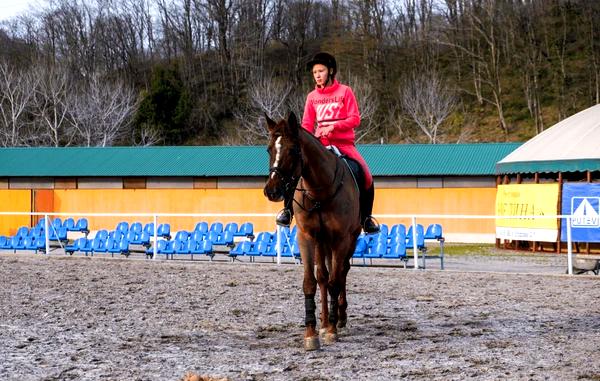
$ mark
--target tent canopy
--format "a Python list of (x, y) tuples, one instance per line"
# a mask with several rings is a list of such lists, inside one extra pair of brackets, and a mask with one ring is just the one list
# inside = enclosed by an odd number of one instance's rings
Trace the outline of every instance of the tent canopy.
[(497, 163), (496, 170), (497, 174), (549, 172), (562, 172), (595, 171), (600, 170), (600, 103), (580, 112), (560, 122), (528, 141)]

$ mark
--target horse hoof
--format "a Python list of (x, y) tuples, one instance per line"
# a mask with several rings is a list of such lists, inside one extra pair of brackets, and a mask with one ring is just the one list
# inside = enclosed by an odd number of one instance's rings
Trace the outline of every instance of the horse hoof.
[(337, 327), (338, 329), (345, 328), (347, 323), (347, 320), (340, 320), (339, 322), (338, 320)]
[(320, 349), (320, 345), (319, 338), (318, 336), (312, 336), (314, 337), (309, 337), (304, 339), (304, 349), (307, 351), (311, 351)]
[(338, 338), (338, 335), (335, 333), (325, 333), (324, 338), (323, 336), (324, 343), (328, 345), (336, 342)]

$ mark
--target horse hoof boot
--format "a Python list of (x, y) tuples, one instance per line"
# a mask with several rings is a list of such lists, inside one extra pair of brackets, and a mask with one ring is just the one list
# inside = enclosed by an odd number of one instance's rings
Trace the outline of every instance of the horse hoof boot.
[(320, 348), (320, 343), (319, 338), (318, 336), (314, 336), (312, 337), (304, 338), (304, 349), (307, 351), (319, 350)]

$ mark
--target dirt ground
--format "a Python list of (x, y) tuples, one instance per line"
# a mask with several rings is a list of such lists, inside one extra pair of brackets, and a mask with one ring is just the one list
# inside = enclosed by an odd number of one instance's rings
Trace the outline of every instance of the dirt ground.
[(547, 260), (509, 258), (514, 264), (529, 261), (521, 273), (474, 272), (461, 270), (461, 262), (469, 271), (496, 259), (497, 263), (484, 270), (495, 270), (504, 259), (470, 257), (449, 259), (447, 271), (353, 266), (349, 276), (349, 326), (341, 333), (339, 342), (312, 353), (302, 350), (303, 317), (302, 267), (290, 264), (171, 261), (0, 253), (0, 380), (180, 380), (188, 372), (231, 380), (461, 380), (465, 379), (550, 380), (600, 379), (600, 276), (564, 276), (564, 257)]

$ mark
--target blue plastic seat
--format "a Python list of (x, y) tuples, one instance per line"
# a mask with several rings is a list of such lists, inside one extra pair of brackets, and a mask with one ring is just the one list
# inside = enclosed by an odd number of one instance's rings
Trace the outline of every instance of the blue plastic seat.
[(233, 235), (237, 234), (238, 230), (238, 224), (235, 222), (229, 222), (231, 223), (227, 223), (224, 229), (225, 232), (230, 231)]
[(63, 226), (61, 218), (57, 217), (52, 220), (52, 223), (49, 227), (49, 228), (51, 231), (53, 227), (56, 230), (58, 230)]
[(399, 241), (397, 242), (391, 246), (387, 252), (383, 254), (383, 258), (392, 259), (398, 259), (406, 257), (406, 245), (404, 241)]
[(92, 251), (95, 253), (103, 253), (107, 252), (106, 244), (107, 238), (102, 234), (97, 234), (92, 241)]
[(188, 243), (187, 237), (186, 235), (186, 239), (178, 239), (176, 238), (173, 242), (173, 253), (176, 254), (190, 254), (189, 244)]
[(375, 245), (371, 246), (363, 255), (364, 258), (381, 258), (386, 253), (387, 249), (387, 245), (385, 242), (381, 241), (377, 241)]
[(53, 227), (50, 228), (49, 240), (54, 241), (59, 241), (64, 242), (62, 241), (67, 241), (67, 228), (65, 227), (61, 227), (57, 229)]
[(264, 241), (256, 241), (254, 242), (250, 242), (250, 246), (248, 250), (245, 253), (245, 255), (250, 256), (260, 256), (261, 254), (258, 247), (261, 242), (264, 244), (259, 248), (263, 250), (266, 245)]
[(254, 236), (253, 225), (251, 222), (245, 222), (240, 226), (238, 232), (234, 235), (239, 236), (252, 237)]
[(437, 240), (439, 240), (443, 238), (442, 226), (439, 224), (430, 224), (427, 229), (424, 235), (424, 239)]
[(389, 233), (389, 235), (396, 235), (401, 234), (406, 235), (406, 226), (402, 224), (395, 224), (397, 225), (393, 225)]
[(29, 228), (24, 226), (23, 227), (19, 227), (15, 235), (15, 237), (20, 237), (24, 238), (28, 236), (29, 234)]
[(229, 256), (233, 257), (242, 256), (244, 255), (250, 250), (251, 246), (251, 242), (249, 241), (243, 241), (239, 243), (229, 252)]
[(147, 223), (144, 227), (143, 231), (147, 233), (151, 236), (154, 236), (154, 224), (152, 221), (151, 223)]
[(367, 248), (367, 243), (364, 237), (363, 236), (359, 236), (356, 242), (355, 250), (353, 256), (353, 257), (358, 258), (362, 258)]
[(214, 232), (212, 231), (219, 233), (223, 232), (223, 224), (220, 222), (213, 222), (210, 227), (209, 232)]
[(164, 240), (159, 240), (157, 246), (157, 253), (160, 254), (164, 254), (168, 256), (174, 254), (173, 243), (172, 241)]
[(186, 231), (182, 230), (183, 231), (178, 231), (175, 235), (174, 241), (175, 240), (182, 241), (186, 241), (189, 239), (190, 233)]
[(32, 250), (37, 251), (37, 247), (35, 243), (35, 241), (36, 239), (32, 237), (27, 237), (23, 239), (23, 245), (25, 250)]
[[(417, 243), (417, 249), (421, 249), (425, 247), (424, 238), (424, 229), (422, 225), (418, 224), (417, 225), (416, 233)], [(413, 237), (413, 230), (412, 226), (408, 229), (406, 243), (406, 249), (410, 249), (414, 248)]]
[(89, 233), (88, 220), (85, 218), (80, 218), (77, 222), (75, 227), (76, 231), (78, 231), (87, 235)]
[(93, 240), (88, 239), (85, 237), (81, 237), (83, 238), (79, 238), (79, 245), (78, 250), (82, 252), (86, 255), (89, 254), (87, 253), (93, 254), (93, 250), (92, 246)]
[(208, 233), (209, 227), (208, 223), (204, 221), (197, 223), (194, 230), (196, 233), (196, 231), (200, 232), (204, 234)]
[(211, 260), (213, 256), (214, 257), (213, 247), (212, 242), (208, 240), (205, 240), (201, 242), (203, 253), (211, 257)]
[(24, 249), (24, 244), (23, 246), (22, 238), (19, 236), (13, 236), (11, 240), (11, 248), (14, 250)]
[(75, 222), (73, 218), (69, 217), (70, 218), (65, 219), (62, 226), (68, 229), (66, 230), (68, 231), (75, 231)]
[[(162, 237), (168, 240), (172, 239), (171, 238), (170, 231), (170, 224), (166, 223), (164, 223), (159, 225), (157, 234), (158, 234), (159, 237)], [(152, 235), (154, 234), (153, 232)]]
[(201, 241), (207, 239), (207, 234), (208, 233), (197, 230), (195, 230), (191, 233), (190, 240)]
[(130, 233), (132, 231), (136, 233), (141, 234), (143, 230), (143, 227), (141, 223), (139, 222), (135, 222), (130, 225), (129, 229)]
[(75, 251), (79, 251), (82, 245), (85, 246), (87, 242), (87, 240), (84, 236), (83, 238), (79, 238), (75, 240), (72, 244), (69, 244), (65, 245), (64, 249), (67, 254), (71, 254), (72, 255)]

